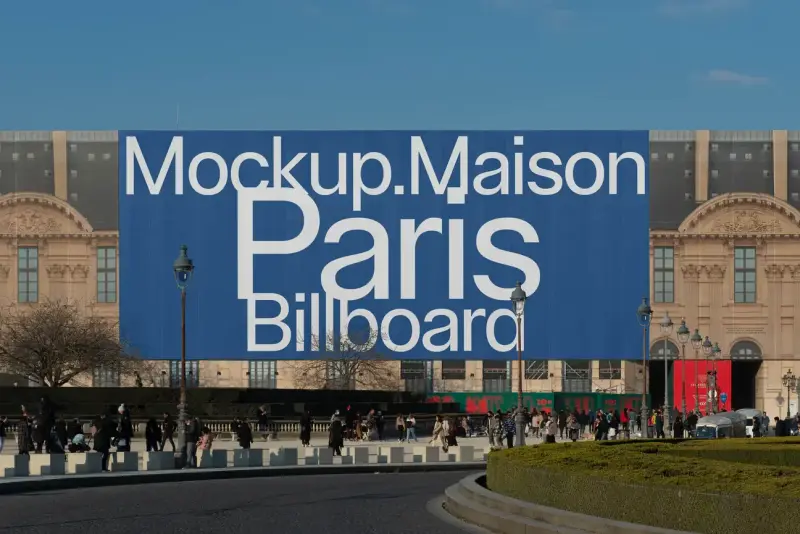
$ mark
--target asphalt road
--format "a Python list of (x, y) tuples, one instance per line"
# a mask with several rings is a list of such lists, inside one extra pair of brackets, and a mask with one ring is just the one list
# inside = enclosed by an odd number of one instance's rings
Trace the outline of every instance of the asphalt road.
[(10, 495), (0, 497), (0, 533), (58, 534), (139, 534), (143, 532), (188, 533), (251, 533), (261, 531), (279, 533), (413, 534), (420, 533), (454, 534), (465, 532), (456, 526), (442, 521), (425, 510), (428, 501), (442, 494), (445, 488), (466, 476), (467, 472), (434, 472), (406, 474), (383, 474), (323, 475), (274, 478), (208, 481), (137, 485)]

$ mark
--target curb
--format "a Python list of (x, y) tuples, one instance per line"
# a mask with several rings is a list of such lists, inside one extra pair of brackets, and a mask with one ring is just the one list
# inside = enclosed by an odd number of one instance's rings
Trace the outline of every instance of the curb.
[(692, 534), (658, 527), (629, 523), (552, 508), (508, 497), (491, 491), (482, 483), (485, 478), (485, 472), (468, 476), (445, 490), (445, 510), (453, 516), (461, 520), (499, 534), (604, 534), (608, 533), (621, 534)]
[(270, 467), (177, 470), (169, 471), (135, 472), (114, 474), (108, 473), (84, 475), (71, 475), (13, 478), (0, 482), (0, 495), (41, 492), (57, 490), (176, 482), (239, 479), (292, 476), (352, 474), (405, 473), (469, 471), (483, 470), (486, 466), (485, 462), (443, 463), (393, 464), (361, 464), (351, 465)]

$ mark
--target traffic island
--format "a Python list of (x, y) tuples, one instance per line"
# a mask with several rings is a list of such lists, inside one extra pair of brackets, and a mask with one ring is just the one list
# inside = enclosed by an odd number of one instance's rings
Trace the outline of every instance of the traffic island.
[[(580, 532), (690, 532), (704, 534), (751, 534), (766, 529), (772, 532), (792, 532), (797, 530), (796, 517), (787, 511), (800, 507), (800, 441), (777, 438), (773, 440), (619, 441), (556, 444), (497, 451), (489, 455), (485, 488), (465, 490), (463, 485), (451, 492), (454, 507), (464, 507), (465, 495), (478, 495), (470, 499), (502, 514), (488, 529), (498, 532), (563, 532), (549, 528), (565, 528)], [(519, 518), (540, 524), (519, 529)], [(501, 530), (500, 526), (510, 522), (516, 526)]]

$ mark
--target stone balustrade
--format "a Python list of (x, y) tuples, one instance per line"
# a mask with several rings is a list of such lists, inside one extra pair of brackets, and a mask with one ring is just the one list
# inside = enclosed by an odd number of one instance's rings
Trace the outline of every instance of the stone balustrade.
[[(341, 456), (334, 456), (332, 449), (323, 447), (286, 447), (266, 449), (244, 449), (228, 450), (222, 449), (197, 451), (197, 465), (199, 469), (285, 467), (366, 464), (387, 464), (481, 462), (486, 460), (486, 453), (467, 445), (452, 448), (445, 454), (439, 447), (427, 446), (410, 447), (381, 445), (344, 447)], [(101, 454), (96, 452), (82, 453), (15, 455), (0, 455), (0, 478), (15, 477), (92, 474), (101, 472)], [(108, 467), (111, 472), (162, 471), (175, 469), (175, 455), (171, 452), (111, 452)]]

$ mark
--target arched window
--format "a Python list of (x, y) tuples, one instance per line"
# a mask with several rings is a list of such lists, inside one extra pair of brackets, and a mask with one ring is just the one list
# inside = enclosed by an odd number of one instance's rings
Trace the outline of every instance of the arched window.
[(744, 340), (734, 343), (730, 353), (732, 360), (762, 360), (763, 356), (760, 349), (756, 343), (748, 340)]
[(651, 360), (665, 360), (665, 350), (666, 352), (666, 358), (669, 360), (674, 360), (678, 359), (680, 354), (679, 349), (671, 340), (667, 340), (665, 345), (664, 340), (660, 340), (653, 343), (650, 350), (650, 354)]

